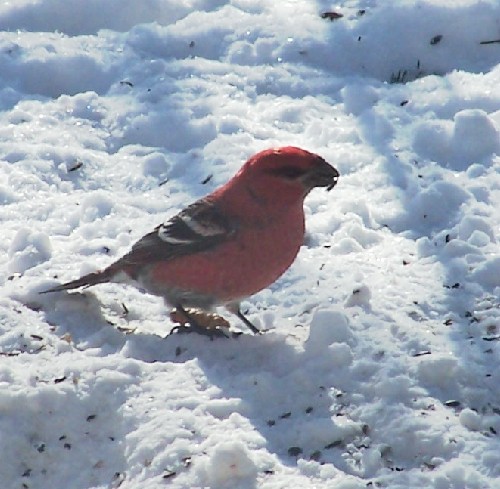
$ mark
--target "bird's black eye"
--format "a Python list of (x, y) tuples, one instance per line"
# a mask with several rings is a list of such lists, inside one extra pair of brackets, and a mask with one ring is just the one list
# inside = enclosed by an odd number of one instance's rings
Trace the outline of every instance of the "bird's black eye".
[(274, 175), (293, 180), (298, 178), (304, 175), (304, 170), (295, 166), (287, 165), (289, 166), (283, 166), (270, 170), (270, 173), (274, 174)]

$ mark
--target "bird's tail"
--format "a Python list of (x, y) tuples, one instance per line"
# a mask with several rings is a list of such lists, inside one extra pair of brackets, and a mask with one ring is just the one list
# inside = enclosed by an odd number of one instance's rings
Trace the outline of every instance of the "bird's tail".
[(101, 271), (93, 272), (83, 276), (83, 277), (54, 287), (40, 292), (40, 294), (70, 290), (82, 287), (87, 287), (95, 285), (101, 283), (107, 282), (111, 280), (113, 276), (115, 271), (110, 267)]

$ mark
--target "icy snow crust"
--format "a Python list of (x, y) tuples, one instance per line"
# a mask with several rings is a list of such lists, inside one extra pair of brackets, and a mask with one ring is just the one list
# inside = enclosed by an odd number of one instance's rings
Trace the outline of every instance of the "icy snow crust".
[[(336, 2), (290, 1), (122, 0), (18, 0), (0, 5), (0, 285), (0, 480), (5, 489), (164, 488), (399, 488), (500, 488), (500, 136), (500, 50), (499, 37), (500, 4), (496, 1), (460, 1)], [(137, 239), (189, 203), (225, 182), (251, 154), (266, 147), (292, 144), (316, 151), (341, 171), (340, 184), (330, 193), (316, 189), (306, 200), (308, 237), (295, 264), (277, 283), (243, 303), (252, 321), (268, 330), (264, 335), (212, 341), (195, 335), (166, 337), (172, 325), (161, 300), (122, 285), (102, 285), (81, 293), (38, 296), (40, 290), (102, 267), (124, 254)], [(335, 21), (320, 16), (327, 11), (344, 14)]]

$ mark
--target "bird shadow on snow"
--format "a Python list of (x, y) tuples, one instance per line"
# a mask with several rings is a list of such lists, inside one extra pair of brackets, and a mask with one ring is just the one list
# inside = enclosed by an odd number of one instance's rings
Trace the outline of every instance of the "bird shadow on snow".
[[(359, 472), (344, 454), (346, 445), (364, 436), (362, 424), (354, 421), (345, 414), (347, 401), (335, 386), (337, 376), (348, 373), (335, 360), (327, 345), (300, 343), (279, 332), (269, 331), (261, 335), (244, 334), (238, 337), (210, 339), (196, 334), (174, 334), (164, 337), (147, 333), (135, 332), (128, 334), (111, 325), (105, 318), (93, 294), (68, 294), (59, 304), (57, 311), (48, 307), (46, 313), (47, 322), (58, 325), (58, 334), (69, 334), (79, 349), (99, 348), (102, 355), (121, 353), (127, 358), (148, 363), (177, 364), (195, 361), (205, 377), (204, 387), (196, 387), (200, 390), (195, 409), (199, 409), (211, 419), (219, 419), (222, 424), (234, 413), (241, 415), (264, 440), (261, 447), (278, 457), (284, 465), (294, 466), (299, 458), (332, 464), (341, 471), (352, 474)], [(186, 400), (178, 398), (178, 407), (172, 410), (172, 416), (177, 416)], [(217, 394), (207, 400), (204, 391), (213, 385)], [(165, 323), (170, 323), (165, 313)], [(229, 437), (235, 434), (230, 429)], [(196, 386), (199, 380), (193, 379)]]
[(342, 375), (342, 368), (336, 366), (326, 343), (323, 350), (316, 345), (309, 347), (307, 341), (304, 345), (292, 344), (286, 334), (269, 330), (261, 335), (244, 334), (236, 338), (211, 340), (194, 334), (172, 335), (162, 340), (152, 340), (151, 336), (135, 335), (128, 336), (127, 355), (148, 362), (168, 362), (183, 363), (195, 360), (205, 375), (207, 386), (218, 388), (214, 397), (200, 401), (199, 408), (210, 417), (225, 422), (236, 412), (247, 420), (265, 441), (262, 445), (268, 451), (276, 455), (284, 465), (294, 466), (299, 458), (333, 464), (340, 470), (352, 474), (358, 472), (343, 455), (345, 445), (364, 436), (362, 424), (353, 421), (342, 412), (346, 399), (340, 399), (342, 393), (334, 387), (336, 375)]

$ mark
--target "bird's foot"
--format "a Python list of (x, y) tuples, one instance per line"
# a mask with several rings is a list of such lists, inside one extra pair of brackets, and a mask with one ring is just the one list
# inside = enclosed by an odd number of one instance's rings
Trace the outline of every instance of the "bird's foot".
[(236, 312), (236, 314), (242, 321), (255, 335), (262, 334), (262, 331), (261, 331), (253, 325), (247, 317), (243, 314), (239, 308), (238, 308)]
[(230, 337), (229, 326), (229, 322), (219, 315), (191, 308), (187, 309), (177, 306), (170, 314), (170, 319), (175, 323), (179, 323), (170, 332), (170, 334), (182, 334), (194, 332), (203, 335), (208, 336), (212, 339), (218, 337), (222, 337), (226, 338)]
[(195, 324), (178, 325), (172, 328), (169, 335), (176, 334), (180, 334), (195, 333), (207, 336), (212, 340), (215, 338), (229, 338), (229, 335), (220, 328), (213, 328), (209, 329), (201, 327)]

